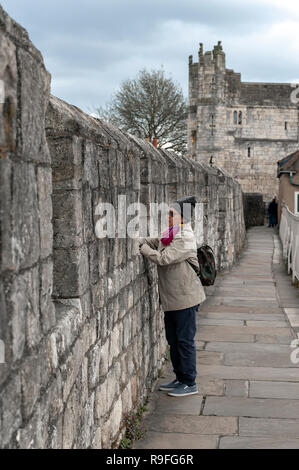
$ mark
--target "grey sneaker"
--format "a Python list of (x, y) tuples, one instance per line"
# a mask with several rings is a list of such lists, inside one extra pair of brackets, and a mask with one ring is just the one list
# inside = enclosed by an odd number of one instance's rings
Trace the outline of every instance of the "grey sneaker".
[(159, 388), (159, 390), (164, 391), (169, 391), (174, 389), (180, 385), (182, 384), (176, 379), (171, 382), (167, 384), (162, 384)]
[(175, 388), (176, 389), (168, 393), (168, 395), (176, 397), (180, 397), (185, 396), (196, 394), (198, 393), (198, 388), (196, 384), (192, 386), (189, 386), (185, 384), (181, 384)]

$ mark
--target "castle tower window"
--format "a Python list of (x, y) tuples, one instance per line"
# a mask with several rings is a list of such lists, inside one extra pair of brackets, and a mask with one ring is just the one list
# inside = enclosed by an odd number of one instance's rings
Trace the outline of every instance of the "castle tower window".
[(241, 125), (242, 123), (242, 111), (239, 112), (238, 124)]
[(285, 122), (285, 130), (289, 129), (288, 128), (288, 122)]
[(234, 111), (233, 116), (233, 122), (235, 126), (237, 123), (237, 111)]
[(250, 159), (251, 155), (251, 149), (252, 148), (248, 147), (248, 156)]

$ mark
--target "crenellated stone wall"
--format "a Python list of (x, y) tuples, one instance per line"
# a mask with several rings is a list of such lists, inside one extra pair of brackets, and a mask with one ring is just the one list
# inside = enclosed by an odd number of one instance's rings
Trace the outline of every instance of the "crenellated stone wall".
[(118, 196), (125, 195), (128, 203), (171, 202), (184, 194), (195, 194), (200, 204), (196, 236), (199, 244), (208, 243), (214, 248), (219, 269), (231, 267), (243, 246), (245, 234), (241, 186), (223, 171), (165, 151), (156, 150), (153, 146), (85, 114), (78, 108), (50, 95), (50, 75), (45, 69), (42, 57), (29, 40), (26, 32), (0, 9), (0, 80), (4, 81), (5, 99), (0, 105), (0, 231), (1, 253), (0, 276), (0, 339), (5, 344), (5, 363), (0, 365), (0, 448), (109, 448), (117, 446), (123, 434), (126, 414), (138, 407), (150, 392), (163, 363), (166, 345), (162, 312), (159, 302), (156, 267), (139, 254), (137, 241), (129, 237), (97, 239), (95, 231), (97, 220), (96, 208), (99, 202), (111, 202), (119, 215)]

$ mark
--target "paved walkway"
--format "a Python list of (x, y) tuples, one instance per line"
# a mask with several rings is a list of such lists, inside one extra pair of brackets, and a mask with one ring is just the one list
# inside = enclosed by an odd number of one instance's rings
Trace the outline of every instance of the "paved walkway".
[(167, 361), (163, 375), (156, 385), (144, 421), (148, 430), (145, 440), (135, 442), (135, 449), (150, 448), (180, 449), (205, 448), (299, 448), (299, 365), (291, 362), (290, 355), (293, 350), (290, 346), (291, 341), (297, 337), (299, 329), (299, 289), (291, 285), (281, 258), (280, 240), (272, 228), (255, 227), (248, 230), (248, 241), (238, 264), (229, 272), (218, 277), (217, 284), (209, 289), (207, 301), (203, 304), (199, 313), (196, 339), (197, 347), (197, 362), (199, 394), (182, 398), (169, 397), (166, 392), (158, 391), (159, 383), (174, 379), (170, 365)]

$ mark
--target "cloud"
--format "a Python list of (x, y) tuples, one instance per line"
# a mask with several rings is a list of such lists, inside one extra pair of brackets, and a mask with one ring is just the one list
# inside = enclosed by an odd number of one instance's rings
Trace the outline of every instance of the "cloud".
[(211, 50), (218, 40), (222, 40), (227, 59), (227, 67), (242, 73), (242, 79), (248, 81), (295, 81), (298, 76), (299, 51), (296, 38), (299, 20), (299, 8), (297, 2), (290, 0), (226, 0), (186, 0), (180, 3), (169, 0), (54, 0), (43, 5), (39, 0), (2, 0), (2, 7), (27, 29), (34, 44), (43, 53), (46, 65), (52, 76), (52, 93), (88, 111), (91, 106), (104, 105), (123, 80), (134, 77), (141, 68), (160, 68), (163, 63), (165, 71), (180, 83), (186, 96), (188, 88), (188, 55), (193, 54), (196, 62), (199, 42), (203, 42), (205, 50)]

